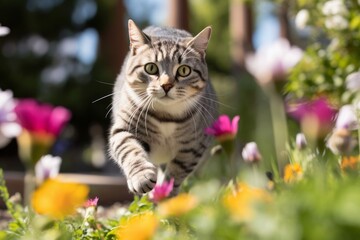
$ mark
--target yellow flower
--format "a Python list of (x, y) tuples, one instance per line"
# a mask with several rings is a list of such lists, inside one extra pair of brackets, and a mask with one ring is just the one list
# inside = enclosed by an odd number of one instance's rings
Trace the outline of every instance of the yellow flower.
[(54, 179), (50, 179), (43, 183), (33, 194), (32, 197), (32, 207), (37, 213), (47, 215), (54, 218), (59, 219), (63, 218), (68, 215), (74, 214), (76, 212), (76, 208), (82, 206), (86, 199), (89, 191), (89, 189), (86, 185), (73, 183), (68, 183), (62, 182)]
[(353, 156), (349, 156), (351, 157), (344, 157), (341, 162), (341, 170), (345, 171), (348, 170), (355, 170), (357, 169), (360, 162), (360, 155), (359, 157)]
[(288, 164), (285, 166), (284, 173), (284, 181), (287, 183), (293, 182), (302, 178), (303, 172), (302, 168), (299, 163), (295, 163), (293, 164)]
[(151, 212), (147, 212), (141, 214), (132, 216), (127, 220), (125, 224), (119, 226), (115, 233), (117, 238), (117, 239), (126, 240), (144, 240), (151, 239), (151, 238), (155, 232), (158, 224), (158, 220), (155, 215)]
[(164, 216), (179, 216), (184, 214), (188, 212), (193, 209), (197, 205), (198, 201), (195, 197), (191, 195), (186, 193), (182, 193), (175, 197), (165, 201), (159, 204), (158, 209), (159, 213)]
[(253, 208), (255, 204), (267, 202), (271, 201), (271, 196), (265, 191), (263, 189), (251, 187), (245, 183), (239, 183), (236, 190), (229, 192), (224, 196), (223, 201), (224, 206), (226, 207), (231, 214), (235, 220), (242, 221), (246, 221), (251, 220), (254, 214), (254, 210)]

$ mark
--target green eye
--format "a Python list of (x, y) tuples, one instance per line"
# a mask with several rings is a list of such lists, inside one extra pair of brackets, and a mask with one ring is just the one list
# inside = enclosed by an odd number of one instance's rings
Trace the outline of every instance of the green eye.
[(191, 72), (191, 68), (189, 66), (185, 65), (181, 65), (177, 70), (177, 74), (182, 77), (184, 77), (188, 76)]
[(147, 63), (144, 68), (144, 69), (148, 74), (152, 75), (156, 75), (158, 72), (158, 68), (156, 64), (154, 63)]

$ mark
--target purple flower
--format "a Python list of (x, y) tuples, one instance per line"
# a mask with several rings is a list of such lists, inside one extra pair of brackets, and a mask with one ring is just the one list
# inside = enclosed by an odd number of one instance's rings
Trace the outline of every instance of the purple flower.
[(172, 177), (169, 182), (165, 181), (160, 185), (156, 185), (152, 192), (150, 194), (150, 196), (149, 196), (152, 201), (156, 203), (159, 202), (169, 196), (169, 195), (173, 189), (174, 181), (174, 180)]
[(15, 112), (17, 116), (18, 120), (22, 127), (31, 133), (35, 133), (49, 135), (55, 137), (57, 137), (64, 126), (70, 119), (71, 115), (70, 111), (63, 107), (54, 107), (50, 105), (46, 104), (41, 104), (36, 101), (32, 99), (26, 99), (18, 102), (15, 108)]
[(99, 198), (97, 197), (93, 198), (95, 199), (89, 199), (84, 203), (84, 207), (87, 208), (92, 207), (96, 207), (98, 203)]
[(4, 147), (5, 146), (10, 142), (11, 138), (15, 137), (19, 135), (21, 131), (21, 127), (16, 121), (16, 115), (14, 112), (15, 102), (13, 98), (13, 94), (10, 90), (4, 91), (3, 92), (0, 88), (0, 147)]
[(258, 149), (258, 147), (256, 143), (254, 142), (250, 142), (246, 144), (242, 151), (242, 156), (245, 162), (255, 163), (261, 160), (262, 158), (262, 157)]
[(41, 183), (50, 178), (55, 178), (59, 173), (62, 160), (59, 156), (55, 157), (50, 155), (45, 155), (47, 156), (44, 156), (36, 163), (35, 168), (35, 175), (38, 183)]
[(301, 123), (302, 127), (306, 129), (303, 130), (310, 134), (322, 136), (330, 131), (337, 111), (335, 108), (330, 105), (326, 98), (322, 97), (317, 99), (308, 101), (302, 101), (295, 104), (287, 104), (287, 110), (288, 114)]
[(228, 140), (234, 139), (237, 133), (238, 129), (238, 123), (240, 118), (239, 116), (235, 116), (231, 121), (228, 115), (220, 115), (218, 119), (212, 124), (212, 126), (205, 129), (206, 134), (215, 136), (220, 142)]

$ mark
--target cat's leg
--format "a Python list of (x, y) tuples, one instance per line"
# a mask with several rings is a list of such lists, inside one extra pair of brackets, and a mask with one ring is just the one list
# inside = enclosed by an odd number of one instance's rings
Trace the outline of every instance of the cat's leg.
[(208, 148), (204, 145), (200, 144), (201, 145), (195, 148), (189, 147), (180, 149), (177, 155), (172, 161), (168, 163), (166, 168), (165, 175), (168, 180), (172, 178), (174, 179), (174, 186), (171, 195), (174, 196), (178, 194), (180, 187), (182, 183), (188, 175), (192, 173), (206, 157), (208, 152)]
[(143, 194), (148, 192), (152, 190), (156, 184), (157, 178), (157, 168), (153, 164), (148, 161), (148, 147), (147, 143), (140, 142), (134, 134), (126, 130), (126, 129), (114, 126), (111, 130), (109, 142), (110, 142), (110, 151), (113, 158), (118, 164), (122, 169), (127, 179), (127, 183), (130, 191), (136, 194)]

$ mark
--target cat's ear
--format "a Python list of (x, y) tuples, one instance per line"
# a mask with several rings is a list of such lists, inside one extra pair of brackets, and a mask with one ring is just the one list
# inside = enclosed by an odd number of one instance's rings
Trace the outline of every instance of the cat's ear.
[(144, 45), (150, 43), (150, 38), (137, 27), (133, 20), (129, 19), (128, 23), (128, 27), (130, 44), (130, 49), (133, 50), (134, 50)]
[(202, 31), (189, 41), (187, 45), (192, 47), (200, 52), (205, 52), (205, 51), (207, 48), (209, 40), (211, 35), (211, 32), (212, 30), (210, 26), (202, 30)]

